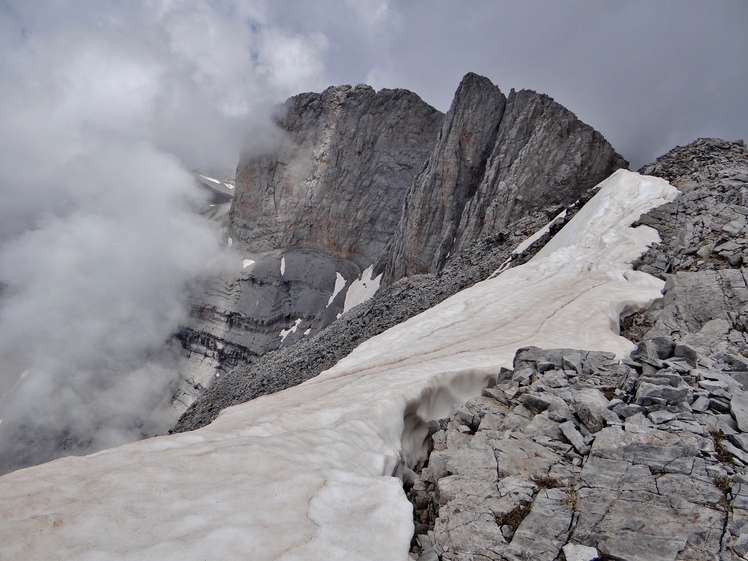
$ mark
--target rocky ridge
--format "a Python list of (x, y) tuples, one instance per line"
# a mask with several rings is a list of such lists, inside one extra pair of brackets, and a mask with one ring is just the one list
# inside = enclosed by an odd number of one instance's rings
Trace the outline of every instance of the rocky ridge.
[[(547, 222), (547, 210), (559, 210), (579, 199), (583, 193), (626, 163), (601, 136), (547, 96), (528, 91), (512, 92), (507, 99), (488, 79), (469, 73), (460, 85), (446, 118), (408, 91), (344, 86), (292, 97), (280, 110), (271, 138), (240, 161), (227, 236), (237, 254), (235, 267), (209, 281), (195, 300), (192, 320), (178, 336), (186, 355), (189, 378), (174, 393), (171, 407), (180, 412), (218, 379), (257, 356), (310, 339), (361, 300), (406, 276), (439, 273), (476, 243), (520, 228), (523, 217), (536, 216)], [(292, 372), (275, 374), (303, 380)], [(258, 395), (241, 389), (236, 395)], [(275, 381), (267, 389), (284, 386)], [(348, 295), (363, 292), (357, 300)]]
[(746, 217), (745, 193), (748, 186), (748, 154), (743, 143), (702, 138), (687, 147), (678, 147), (641, 171), (668, 178), (681, 192), (677, 199), (642, 216), (638, 222), (656, 228), (662, 237), (634, 266), (666, 280), (662, 305), (623, 320), (623, 333), (640, 342), (630, 359), (619, 362), (610, 354), (567, 349), (520, 349), (512, 369), (500, 372), (495, 386), (458, 408), (446, 419), (432, 424), (434, 450), (423, 468), (409, 484), (417, 524), (412, 553), (418, 560), (507, 559), (590, 560), (748, 559), (748, 416), (748, 350), (745, 333), (748, 292), (745, 269), (741, 269)]
[(739, 368), (704, 349), (660, 338), (641, 344), (631, 360), (620, 363), (609, 353), (531, 347), (518, 350), (513, 369), (500, 372), (497, 385), (460, 407), (445, 421), (433, 423), (433, 453), (409, 490), (416, 517), (415, 555), (422, 561), (469, 559), (515, 560), (596, 559), (654, 560), (675, 559), (731, 559), (748, 553), (748, 496), (746, 418), (744, 383), (748, 381), (748, 359)]
[(409, 275), (440, 271), (450, 256), (466, 248), (475, 241), (505, 228), (525, 214), (553, 205), (568, 205), (619, 168), (629, 165), (597, 131), (577, 119), (575, 115), (549, 97), (529, 90), (511, 91), (508, 98), (486, 78), (470, 73), (462, 80), (443, 125), (432, 154), (424, 168), (415, 179), (386, 259), (384, 281), (389, 282)]

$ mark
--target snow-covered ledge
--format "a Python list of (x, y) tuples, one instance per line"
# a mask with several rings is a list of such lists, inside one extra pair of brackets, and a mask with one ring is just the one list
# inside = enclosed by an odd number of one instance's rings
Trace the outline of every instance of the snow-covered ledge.
[(411, 510), (398, 479), (391, 477), (403, 464), (413, 464), (423, 452), (423, 420), (444, 416), (450, 405), (476, 395), (503, 366), (510, 366), (515, 350), (520, 346), (571, 347), (627, 353), (632, 344), (617, 335), (619, 313), (644, 308), (660, 297), (661, 280), (631, 270), (629, 263), (658, 238), (653, 229), (628, 227), (644, 212), (674, 198), (677, 191), (664, 181), (620, 170), (603, 183), (598, 193), (533, 261), (465, 290), (430, 310), (366, 342), (331, 369), (297, 387), (225, 410), (212, 425), (194, 432), (149, 439), (81, 458), (71, 457), (0, 477), (0, 540), (3, 556), (10, 559), (163, 560), (215, 559), (290, 560), (406, 560), (413, 528)]

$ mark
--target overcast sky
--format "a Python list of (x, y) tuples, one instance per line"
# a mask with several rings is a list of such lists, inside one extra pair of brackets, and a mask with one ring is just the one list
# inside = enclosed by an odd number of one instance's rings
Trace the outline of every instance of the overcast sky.
[[(483, 0), (314, 0), (135, 0), (123, 3), (112, 0), (7, 0), (0, 2), (0, 41), (4, 52), (0, 78), (16, 87), (40, 73), (59, 73), (47, 82), (80, 90), (66, 92), (65, 99), (94, 123), (144, 136), (195, 165), (234, 160), (236, 155), (219, 141), (226, 138), (233, 147), (242, 130), (237, 123), (263, 103), (280, 101), (291, 94), (346, 83), (410, 89), (444, 112), (462, 76), (470, 70), (487, 76), (503, 90), (528, 88), (551, 95), (601, 132), (637, 167), (675, 145), (708, 135), (736, 138), (748, 135), (748, 113), (744, 106), (748, 83), (748, 3), (744, 0), (619, 0), (511, 1)], [(60, 91), (35, 91), (60, 105)]]
[(32, 433), (45, 424), (76, 432), (90, 431), (96, 448), (136, 437), (121, 428), (121, 419), (141, 417), (175, 377), (172, 362), (154, 356), (189, 311), (185, 296), (190, 283), (216, 269), (225, 243), (217, 229), (190, 211), (201, 198), (187, 171), (232, 174), (244, 141), (257, 141), (269, 107), (293, 94), (345, 83), (409, 89), (445, 112), (463, 75), (471, 71), (487, 76), (504, 91), (526, 88), (549, 94), (603, 134), (637, 168), (673, 147), (703, 136), (748, 137), (748, 4), (745, 0), (567, 1), (409, 0), (0, 0), (0, 418), (0, 459), (5, 436), (22, 425)]

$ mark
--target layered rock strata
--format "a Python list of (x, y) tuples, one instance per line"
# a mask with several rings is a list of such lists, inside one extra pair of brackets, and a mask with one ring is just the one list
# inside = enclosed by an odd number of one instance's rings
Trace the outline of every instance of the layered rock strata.
[(433, 153), (411, 188), (385, 264), (385, 283), (415, 274), (439, 271), (449, 257), (468, 247), (472, 242), (504, 228), (522, 216), (550, 205), (567, 205), (618, 169), (629, 165), (597, 131), (577, 119), (575, 115), (549, 97), (529, 90), (511, 91), (508, 98), (486, 78), (469, 73), (461, 83), (443, 124)]

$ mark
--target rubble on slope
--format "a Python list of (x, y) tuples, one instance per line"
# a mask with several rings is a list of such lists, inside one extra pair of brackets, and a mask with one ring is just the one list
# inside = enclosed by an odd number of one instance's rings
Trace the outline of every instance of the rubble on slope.
[[(710, 320), (725, 319), (740, 332), (745, 320), (745, 297), (734, 299), (731, 293), (723, 293), (722, 287), (745, 285), (745, 275), (738, 270), (747, 264), (748, 244), (748, 152), (743, 141), (732, 142), (708, 138), (699, 140), (685, 147), (678, 147), (639, 172), (666, 178), (682, 192), (676, 200), (655, 209), (641, 217), (638, 223), (655, 228), (663, 240), (633, 264), (634, 268), (664, 279), (671, 278), (666, 287), (665, 299), (687, 305), (699, 305), (689, 315), (700, 323), (697, 330), (693, 319), (687, 321), (688, 325), (679, 322), (662, 325), (652, 334), (647, 334), (661, 314), (658, 308), (635, 315), (624, 321), (624, 335), (637, 342), (648, 336), (660, 334), (695, 333)], [(677, 289), (678, 298), (668, 297), (670, 289)], [(720, 306), (719, 302), (725, 302), (721, 309), (708, 309), (713, 306)], [(726, 336), (724, 332), (710, 338), (715, 339)]]

